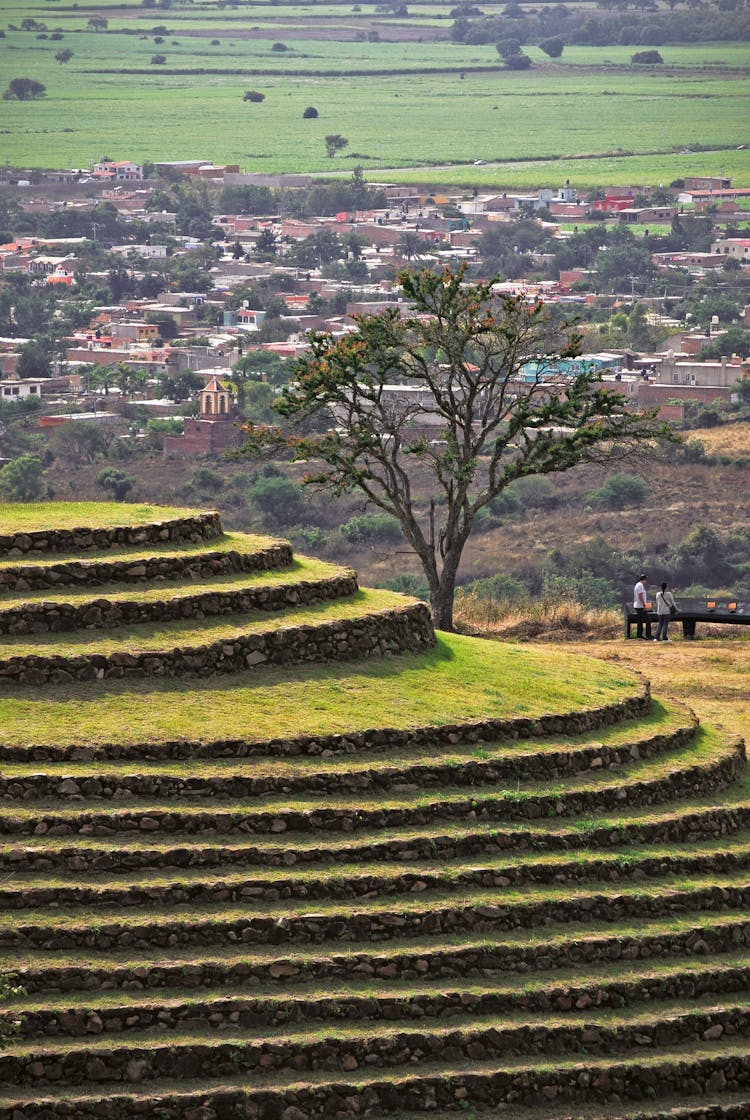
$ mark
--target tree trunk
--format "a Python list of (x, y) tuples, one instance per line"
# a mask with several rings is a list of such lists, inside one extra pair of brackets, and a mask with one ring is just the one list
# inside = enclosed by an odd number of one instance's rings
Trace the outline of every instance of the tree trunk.
[(453, 631), (453, 610), (455, 586), (455, 577), (449, 581), (441, 579), (437, 588), (430, 593), (430, 602), (433, 625), (437, 629), (449, 632)]

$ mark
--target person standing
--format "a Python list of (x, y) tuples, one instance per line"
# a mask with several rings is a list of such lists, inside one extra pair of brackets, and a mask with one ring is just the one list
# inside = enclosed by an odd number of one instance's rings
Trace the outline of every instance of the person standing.
[(673, 613), (676, 613), (677, 607), (672, 592), (667, 589), (667, 582), (662, 582), (661, 587), (656, 596), (656, 608), (658, 619), (655, 641), (669, 641), (668, 634), (669, 623)]
[[(639, 578), (634, 587), (634, 603), (633, 603), (637, 621), (636, 634), (636, 638), (640, 640), (652, 640), (651, 623), (648, 613), (646, 588), (648, 580), (646, 574), (642, 573)], [(645, 637), (644, 634), (644, 625), (645, 627)]]

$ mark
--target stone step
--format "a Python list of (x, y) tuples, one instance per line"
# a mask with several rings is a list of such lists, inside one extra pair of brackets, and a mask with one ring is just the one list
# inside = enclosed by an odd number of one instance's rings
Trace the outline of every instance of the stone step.
[[(744, 786), (750, 785), (746, 776), (714, 804), (679, 803), (667, 811), (648, 810), (610, 818), (582, 819), (574, 828), (565, 819), (499, 828), (486, 825), (469, 828), (465, 825), (392, 828), (387, 839), (380, 832), (364, 830), (354, 837), (316, 838), (281, 834), (243, 842), (242, 818), (222, 833), (213, 825), (192, 830), (190, 818), (182, 821), (183, 830), (163, 818), (165, 838), (131, 820), (131, 829), (111, 833), (106, 825), (83, 825), (73, 844), (64, 839), (73, 833), (73, 825), (58, 821), (47, 826), (32, 815), (20, 818), (0, 812), (0, 830), (11, 838), (17, 830), (24, 840), (0, 844), (0, 871), (131, 873), (142, 868), (188, 868), (285, 867), (371, 861), (409, 863), (415, 859), (454, 860), (460, 858), (494, 856), (504, 851), (565, 853), (583, 850), (602, 851), (649, 844), (694, 845), (735, 835), (750, 828), (750, 802)], [(25, 829), (40, 827), (40, 834), (28, 836)]]
[[(438, 1061), (458, 1062), (545, 1058), (549, 1060), (584, 1055), (617, 1059), (630, 1053), (728, 1039), (733, 1046), (750, 1037), (750, 997), (733, 997), (717, 1004), (715, 996), (693, 1001), (689, 1010), (670, 1001), (603, 1014), (576, 1011), (561, 1019), (551, 1013), (517, 1014), (511, 1021), (493, 1016), (464, 1016), (459, 1024), (400, 1027), (349, 1016), (345, 1022), (329, 1027), (323, 1040), (306, 1026), (290, 1027), (279, 1035), (255, 1023), (250, 1029), (235, 1025), (221, 1039), (213, 1032), (192, 1025), (162, 1042), (133, 1032), (126, 1044), (118, 1036), (50, 1041), (44, 1046), (11, 1043), (0, 1055), (0, 1086), (82, 1085), (90, 1081), (143, 1081), (203, 1077), (207, 1084), (230, 1073), (290, 1076), (321, 1072), (337, 1073), (357, 1070), (418, 1071), (420, 1066)], [(137, 1063), (138, 1077), (129, 1073)]]
[(119, 1036), (136, 1032), (170, 1032), (184, 1029), (221, 1032), (239, 1028), (279, 1029), (293, 1026), (347, 1023), (352, 1018), (392, 1024), (445, 1025), (457, 1018), (493, 1015), (517, 1015), (535, 1011), (558, 1016), (592, 1010), (633, 1008), (656, 1001), (693, 1001), (702, 997), (719, 998), (750, 991), (750, 955), (734, 955), (703, 961), (611, 964), (605, 969), (588, 967), (585, 972), (537, 973), (532, 981), (502, 985), (475, 979), (452, 985), (440, 978), (398, 983), (383, 976), (377, 991), (366, 979), (335, 985), (298, 979), (288, 996), (268, 987), (260, 991), (235, 979), (230, 987), (201, 989), (177, 988), (156, 995), (147, 991), (114, 992), (105, 989), (75, 998), (72, 993), (49, 994), (43, 1002), (35, 995), (6, 1000), (2, 1017), (18, 1025), (14, 1045), (36, 1038)]
[(512, 789), (519, 791), (522, 784), (618, 769), (689, 746), (698, 726), (691, 712), (675, 710), (657, 722), (628, 722), (628, 727), (595, 733), (571, 742), (535, 740), (477, 747), (470, 744), (444, 748), (410, 747), (347, 758), (211, 759), (170, 760), (157, 762), (129, 759), (125, 761), (6, 761), (0, 774), (0, 799), (25, 801), (82, 795), (88, 799), (120, 797), (124, 791), (140, 797), (189, 798), (199, 796), (246, 798), (284, 792), (287, 796), (313, 792), (334, 794), (433, 788), (443, 786), (461, 787), (512, 782)]
[[(572, 1103), (567, 1108), (541, 1105), (528, 1107), (508, 1105), (503, 1107), (501, 1120), (747, 1120), (750, 1115), (750, 1094), (723, 1092), (712, 1101), (694, 1099), (692, 1104), (685, 1096), (661, 1098), (649, 1105), (646, 1101), (629, 1106), (619, 1105), (580, 1107)], [(460, 1102), (456, 1102), (456, 1109), (429, 1111), (429, 1120), (498, 1120), (497, 1108), (472, 1107), (456, 1111)], [(424, 1111), (400, 1111), (396, 1114), (372, 1110), (367, 1120), (424, 1120)]]
[(288, 567), (275, 569), (269, 572), (231, 574), (197, 583), (193, 581), (177, 583), (158, 582), (155, 587), (122, 589), (122, 585), (105, 585), (95, 595), (88, 589), (77, 594), (49, 593), (42, 599), (0, 597), (0, 634), (15, 636), (42, 633), (65, 633), (76, 630), (112, 629), (120, 626), (205, 618), (257, 610), (281, 610), (352, 595), (358, 588), (356, 572), (315, 561), (297, 560)]
[(432, 893), (427, 907), (419, 892), (389, 898), (352, 900), (348, 906), (324, 900), (311, 900), (312, 913), (296, 904), (216, 901), (209, 907), (175, 903), (166, 914), (157, 914), (148, 902), (128, 908), (101, 907), (95, 921), (72, 908), (0, 913), (0, 947), (31, 951), (35, 949), (196, 946), (242, 943), (246, 945), (309, 944), (337, 938), (344, 942), (371, 942), (399, 936), (439, 936), (523, 928), (538, 929), (551, 923), (618, 922), (627, 919), (704, 912), (716, 914), (750, 905), (750, 882), (746, 871), (730, 875), (694, 875), (689, 879), (655, 878), (642, 885), (579, 883), (574, 887), (527, 888), (517, 892), (488, 887), (458, 901), (447, 891)]
[(360, 1068), (350, 1074), (317, 1072), (304, 1077), (239, 1076), (230, 1068), (208, 1088), (205, 1079), (164, 1077), (150, 1086), (141, 1084), (142, 1065), (132, 1066), (128, 1082), (106, 1082), (86, 1090), (49, 1087), (0, 1094), (0, 1120), (101, 1120), (101, 1116), (122, 1120), (157, 1110), (161, 1120), (217, 1120), (220, 1108), (222, 1120), (271, 1120), (310, 1120), (321, 1117), (353, 1120), (364, 1115), (380, 1115), (395, 1119), (404, 1112), (432, 1113), (443, 1107), (467, 1112), (470, 1108), (525, 1104), (549, 1109), (554, 1101), (557, 1108), (614, 1105), (617, 1110), (631, 1102), (653, 1101), (707, 1095), (717, 1101), (726, 1090), (738, 1097), (750, 1088), (750, 1048), (741, 1040), (734, 1044), (711, 1043), (650, 1051), (631, 1057), (614, 1059), (581, 1057), (542, 1063), (510, 1058), (501, 1064), (486, 1061), (427, 1063), (417, 1072), (383, 1078)]
[(338, 864), (325, 875), (317, 868), (299, 868), (293, 872), (270, 870), (264, 876), (225, 872), (216, 877), (201, 870), (184, 869), (177, 875), (168, 875), (156, 866), (150, 868), (146, 882), (142, 873), (113, 879), (106, 875), (78, 875), (76, 883), (48, 875), (16, 873), (11, 881), (0, 885), (0, 909), (23, 910), (46, 907), (172, 907), (186, 904), (295, 901), (380, 899), (400, 894), (476, 891), (478, 900), (484, 890), (584, 882), (623, 883), (668, 875), (730, 874), (750, 869), (750, 838), (745, 833), (729, 842), (721, 841), (679, 852), (663, 848), (646, 848), (634, 854), (580, 852), (574, 860), (561, 857), (501, 857), (468, 866), (463, 860), (398, 869), (388, 864)]
[(21, 685), (66, 684), (75, 681), (144, 677), (161, 677), (236, 672), (261, 665), (283, 665), (369, 657), (429, 648), (435, 641), (429, 611), (424, 603), (413, 603), (391, 592), (359, 591), (345, 599), (310, 607), (300, 607), (270, 614), (251, 613), (198, 624), (194, 621), (143, 625), (134, 638), (126, 628), (114, 628), (102, 637), (96, 632), (73, 632), (61, 640), (58, 635), (37, 635), (22, 642), (0, 639), (0, 684)]
[(81, 556), (77, 553), (0, 563), (0, 590), (15, 596), (29, 592), (47, 591), (66, 586), (78, 587), (127, 583), (146, 584), (154, 580), (214, 578), (223, 573), (258, 572), (289, 566), (293, 561), (292, 547), (288, 541), (228, 532), (216, 538), (176, 546), (170, 542), (159, 546), (113, 549), (110, 555)]
[(323, 937), (312, 947), (288, 945), (280, 929), (274, 942), (239, 948), (237, 941), (208, 940), (206, 952), (167, 936), (162, 946), (141, 944), (136, 937), (123, 937), (119, 946), (109, 941), (99, 949), (94, 946), (27, 949), (19, 945), (0, 950), (0, 970), (29, 994), (139, 992), (178, 988), (196, 989), (223, 986), (261, 992), (297, 989), (299, 985), (409, 983), (427, 978), (453, 987), (475, 981), (502, 981), (508, 974), (534, 978), (550, 971), (568, 970), (588, 976), (591, 970), (623, 962), (636, 967), (656, 961), (697, 964), (750, 949), (750, 919), (745, 908), (712, 914), (688, 912), (660, 918), (641, 917), (636, 934), (631, 920), (603, 922), (593, 918), (586, 923), (551, 923), (532, 935), (493, 929), (491, 941), (484, 932), (444, 934), (437, 945), (431, 934), (413, 936), (395, 931), (386, 945), (348, 946), (338, 938), (327, 942)]
[(652, 742), (670, 730), (686, 729), (695, 725), (695, 715), (685, 705), (652, 703), (647, 682), (637, 680), (614, 701), (590, 708), (526, 717), (471, 719), (425, 724), (410, 722), (403, 726), (382, 726), (331, 734), (298, 734), (283, 738), (236, 738), (180, 740), (155, 737), (148, 741), (90, 741), (53, 743), (29, 743), (27, 731), (21, 730), (19, 739), (0, 742), (0, 760), (22, 762), (99, 760), (158, 761), (184, 759), (220, 760), (264, 758), (291, 760), (300, 765), (305, 759), (318, 768), (321, 759), (340, 760), (353, 768), (362, 756), (387, 754), (395, 758), (425, 751), (434, 756), (435, 749), (474, 749), (478, 755), (486, 747), (508, 742), (521, 757), (538, 749), (561, 752), (560, 765), (564, 765), (571, 747), (589, 745), (593, 736), (608, 752)]
[[(78, 829), (89, 835), (96, 829), (115, 832), (204, 831), (211, 828), (223, 833), (239, 827), (246, 834), (298, 833), (384, 829), (468, 820), (484, 823), (559, 818), (658, 805), (725, 789), (745, 774), (745, 752), (742, 740), (728, 740), (702, 730), (694, 742), (661, 760), (648, 760), (628, 766), (617, 781), (609, 771), (570, 779), (563, 787), (539, 785), (487, 792), (478, 790), (469, 798), (462, 787), (443, 786), (431, 793), (421, 793), (416, 785), (400, 796), (347, 795), (345, 804), (325, 799), (324, 794), (251, 796), (246, 787), (247, 805), (237, 804), (241, 779), (235, 780), (222, 796), (235, 801), (231, 808), (206, 810), (200, 799), (218, 799), (217, 782), (194, 786), (177, 807), (175, 795), (166, 790), (163, 801), (139, 797), (125, 788), (113, 787), (110, 798), (129, 808), (110, 807), (97, 798), (85, 797), (76, 781), (61, 777), (54, 789), (58, 796), (35, 801), (35, 779), (26, 790), (22, 781), (9, 781), (4, 794), (6, 804), (14, 803), (12, 813), (0, 816), (0, 835), (72, 835)], [(59, 798), (75, 799), (71, 808), (57, 808)]]
[[(125, 504), (99, 504), (102, 514), (95, 523), (73, 527), (63, 527), (62, 522), (66, 513), (66, 503), (42, 503), (34, 509), (33, 528), (8, 529), (6, 524), (0, 531), (0, 557), (13, 559), (35, 557), (45, 554), (141, 547), (148, 543), (209, 541), (222, 535), (220, 516), (214, 511), (181, 510), (155, 506), (149, 508), (150, 520), (132, 516), (132, 508)], [(10, 514), (7, 524), (19, 520)]]

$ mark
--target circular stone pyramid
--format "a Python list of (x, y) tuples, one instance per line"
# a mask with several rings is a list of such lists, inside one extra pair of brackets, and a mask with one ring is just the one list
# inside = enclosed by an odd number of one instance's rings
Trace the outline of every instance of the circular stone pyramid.
[(223, 532), (217, 514), (122, 505), (0, 506), (0, 973), (4, 978), (2, 1021), (12, 1031), (0, 1053), (0, 1120), (331, 1120), (502, 1117), (506, 1120), (709, 1120), (750, 1117), (750, 806), (743, 745), (700, 726), (688, 708), (652, 701), (647, 683), (615, 665), (433, 632), (425, 605), (387, 592), (359, 590), (354, 572), (293, 555), (288, 542)]

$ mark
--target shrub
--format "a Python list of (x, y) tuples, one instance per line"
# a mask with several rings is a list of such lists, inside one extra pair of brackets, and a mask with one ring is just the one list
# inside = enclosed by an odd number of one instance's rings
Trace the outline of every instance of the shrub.
[(587, 499), (593, 504), (614, 510), (619, 510), (642, 503), (648, 492), (648, 488), (644, 479), (640, 476), (628, 474), (617, 474), (610, 477), (604, 485), (590, 492)]
[(306, 504), (300, 489), (295, 483), (281, 475), (262, 477), (249, 489), (249, 496), (254, 506), (261, 511), (272, 524), (279, 528), (285, 528), (298, 522), (306, 513)]
[(539, 42), (540, 49), (551, 58), (557, 59), (562, 55), (564, 47), (564, 40), (559, 36), (555, 36), (544, 39)]
[(15, 78), (11, 80), (8, 87), (2, 95), (4, 100), (30, 100), (42, 98), (46, 92), (46, 88), (43, 83), (37, 81), (29, 78)]
[(522, 581), (504, 572), (499, 572), (492, 576), (478, 579), (466, 584), (461, 589), (462, 595), (471, 595), (480, 600), (489, 599), (505, 600), (516, 602), (523, 600), (528, 597), (528, 589)]
[(317, 109), (313, 106), (309, 106), (302, 112), (303, 119), (313, 119), (318, 118), (319, 114)]
[(276, 42), (272, 45), (271, 50), (278, 53), (281, 52), (285, 52), (289, 50), (288, 46), (281, 42)]
[(373, 544), (377, 542), (398, 541), (401, 537), (401, 529), (397, 519), (386, 514), (365, 514), (352, 518), (340, 527), (341, 535), (352, 544)]
[(200, 466), (194, 471), (189, 483), (192, 488), (204, 493), (208, 493), (222, 489), (224, 484), (224, 480), (221, 474), (211, 468)]
[(116, 501), (123, 501), (135, 484), (135, 480), (118, 469), (110, 467), (100, 471), (96, 477), (96, 484), (103, 489), (108, 491)]
[(246, 90), (243, 97), (243, 101), (257, 103), (259, 103), (265, 100), (265, 95), (259, 91), (253, 90)]
[(166, 56), (162, 54), (156, 54), (151, 57), (151, 64), (156, 65), (164, 64), (166, 61)]
[(631, 57), (631, 64), (663, 64), (663, 58), (658, 50), (647, 50), (634, 53)]
[(325, 547), (328, 539), (326, 533), (318, 526), (303, 526), (298, 529), (296, 534), (302, 541), (306, 547), (313, 549), (321, 549)]
[(25, 454), (12, 460), (0, 469), (0, 496), (10, 501), (28, 502), (41, 499), (45, 494), (45, 487), (42, 462), (39, 457), (31, 454)]
[(384, 583), (385, 588), (393, 591), (426, 601), (429, 597), (429, 590), (426, 584), (419, 576), (412, 574), (405, 573), (399, 575)]
[(506, 68), (513, 70), (524, 70), (532, 67), (532, 59), (523, 52), (520, 52), (505, 59)]
[(509, 488), (511, 493), (516, 495), (520, 502), (522, 507), (526, 509), (537, 508), (551, 509), (559, 505), (560, 501), (559, 493), (555, 485), (548, 477), (540, 475), (532, 475), (520, 478)]

